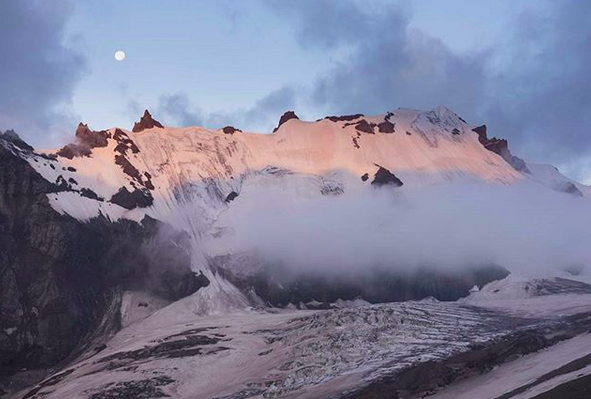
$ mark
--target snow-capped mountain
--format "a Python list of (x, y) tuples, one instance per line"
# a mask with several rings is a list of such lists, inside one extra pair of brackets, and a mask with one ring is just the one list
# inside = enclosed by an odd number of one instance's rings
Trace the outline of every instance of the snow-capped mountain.
[[(0, 244), (4, 250), (0, 258), (1, 317), (0, 346), (3, 370), (9, 375), (24, 367), (64, 369), (28, 392), (27, 397), (109, 397), (107, 384), (136, 396), (140, 388), (155, 398), (171, 392), (180, 397), (270, 397), (306, 391), (319, 383), (325, 393), (355, 391), (355, 382), (365, 378), (365, 384), (426, 359), (444, 359), (481, 341), (487, 343), (511, 333), (511, 316), (497, 314), (483, 305), (497, 288), (478, 290), (491, 281), (507, 277), (509, 265), (471, 260), (452, 268), (422, 267), (401, 272), (409, 260), (373, 246), (367, 252), (380, 252), (379, 262), (373, 256), (356, 257), (357, 247), (339, 257), (351, 269), (337, 269), (331, 256), (317, 260), (317, 252), (288, 254), (303, 266), (311, 258), (336, 271), (328, 276), (309, 267), (295, 270), (253, 245), (242, 225), (271, 223), (286, 215), (297, 222), (311, 217), (301, 212), (300, 204), (320, 200), (324, 206), (347, 210), (332, 217), (345, 220), (365, 210), (338, 202), (358, 198), (389, 198), (427, 193), (430, 188), (475, 183), (501, 189), (526, 182), (550, 196), (563, 196), (576, 205), (589, 202), (591, 188), (568, 179), (551, 166), (530, 164), (510, 153), (506, 140), (489, 137), (486, 126), (472, 126), (444, 106), (428, 111), (398, 109), (379, 116), (329, 116), (314, 122), (301, 121), (291, 110), (283, 115), (272, 134), (249, 133), (231, 126), (216, 130), (199, 127), (169, 127), (157, 122), (147, 110), (131, 131), (120, 128), (96, 131), (80, 123), (73, 143), (56, 150), (34, 150), (13, 132), (0, 133)], [(188, 384), (190, 378), (185, 357), (212, 355), (235, 374), (232, 385)], [(449, 347), (419, 345), (406, 355), (393, 347), (411, 345), (418, 335), (430, 341), (448, 340)], [(160, 375), (139, 387), (124, 383), (127, 376), (153, 372)], [(181, 363), (184, 382), (178, 383), (160, 371), (176, 367)], [(455, 341), (436, 336), (438, 331), (456, 331), (458, 325), (463, 334)], [(431, 297), (435, 298), (405, 305), (371, 304)], [(330, 345), (351, 345), (352, 351), (332, 356)], [(467, 296), (476, 285), (466, 302), (449, 306), (437, 302)], [(272, 207), (271, 215), (253, 220), (253, 210)], [(343, 325), (358, 328), (356, 333), (334, 338)], [(330, 338), (297, 345), (309, 333)], [(366, 235), (375, 223), (373, 219), (352, 234)], [(12, 394), (36, 379), (29, 374), (24, 382), (9, 389)], [(240, 375), (243, 364), (252, 361), (258, 364), (248, 374)], [(285, 255), (284, 248), (265, 236), (259, 237)], [(404, 335), (404, 340), (393, 342), (383, 331)], [(578, 294), (588, 294), (586, 282), (572, 288)], [(331, 239), (310, 231), (310, 242)], [(305, 369), (322, 363), (322, 374)], [(209, 379), (216, 369), (204, 369), (202, 378)], [(124, 377), (110, 379), (108, 370), (115, 370)], [(177, 336), (192, 344), (178, 346)], [(451, 255), (440, 263), (457, 262)], [(541, 321), (516, 323), (528, 327)], [(75, 381), (86, 380), (83, 391)], [(332, 309), (322, 316), (316, 309)], [(395, 263), (397, 268), (387, 268), (383, 263)]]

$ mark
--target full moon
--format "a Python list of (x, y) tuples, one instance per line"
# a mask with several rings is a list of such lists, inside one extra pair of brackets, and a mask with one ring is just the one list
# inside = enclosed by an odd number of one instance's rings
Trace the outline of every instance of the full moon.
[(115, 58), (117, 61), (121, 61), (125, 59), (126, 55), (123, 51), (120, 50), (115, 52)]

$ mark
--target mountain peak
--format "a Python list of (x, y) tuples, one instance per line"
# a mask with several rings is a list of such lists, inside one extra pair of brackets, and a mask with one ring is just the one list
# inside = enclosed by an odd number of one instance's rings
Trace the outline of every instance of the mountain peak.
[(276, 128), (274, 128), (273, 132), (276, 132), (279, 128), (282, 125), (289, 120), (294, 119), (300, 120), (299, 119), (299, 117), (294, 113), (296, 112), (289, 110), (291, 111), (286, 111), (280, 118), (278, 125)]
[(4, 132), (0, 131), (0, 139), (3, 139), (12, 143), (18, 147), (26, 150), (33, 151), (33, 147), (29, 145), (24, 141), (20, 138), (20, 137), (14, 130), (10, 129)]
[(136, 133), (148, 129), (155, 128), (153, 127), (163, 128), (163, 125), (159, 121), (155, 120), (147, 109), (146, 109), (143, 115), (140, 119), (140, 121), (135, 123), (132, 131)]

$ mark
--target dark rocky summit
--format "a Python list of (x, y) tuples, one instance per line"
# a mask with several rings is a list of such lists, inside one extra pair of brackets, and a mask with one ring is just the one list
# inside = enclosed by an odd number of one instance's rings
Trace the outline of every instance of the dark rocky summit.
[(4, 132), (0, 132), (0, 139), (6, 140), (7, 141), (24, 150), (32, 151), (35, 149), (34, 148), (21, 139), (19, 135), (13, 130), (7, 130)]
[(143, 115), (140, 119), (140, 121), (135, 123), (132, 131), (137, 133), (147, 129), (155, 128), (163, 128), (162, 124), (153, 118), (149, 111), (146, 109)]
[(224, 134), (233, 134), (236, 132), (241, 132), (243, 131), (232, 126), (224, 126), (222, 130)]
[[(50, 205), (46, 195), (64, 190), (41, 177), (19, 154), (17, 146), (11, 140), (0, 139), (0, 379), (24, 368), (44, 368), (58, 363), (82, 350), (84, 345), (98, 340), (118, 328), (118, 312), (122, 290), (139, 290), (170, 298), (177, 298), (191, 293), (205, 285), (204, 277), (191, 272), (188, 237), (147, 216), (141, 223), (125, 220), (114, 222), (100, 216), (84, 223), (57, 212)], [(98, 196), (87, 191), (87, 196)], [(179, 246), (188, 250), (179, 252)]]
[(111, 136), (108, 131), (94, 131), (88, 128), (87, 124), (79, 123), (75, 134), (76, 142), (68, 144), (57, 151), (57, 155), (70, 159), (80, 156), (89, 156), (92, 152), (92, 148), (105, 147), (108, 145), (108, 140)]
[(281, 116), (278, 124), (276, 128), (274, 128), (273, 132), (276, 132), (279, 128), (282, 125), (289, 120), (294, 119), (299, 120), (299, 118), (295, 113), (294, 111), (287, 111)]
[(392, 185), (396, 187), (399, 187), (403, 185), (403, 182), (397, 177), (387, 169), (377, 165), (379, 168), (374, 177), (371, 184), (375, 186)]
[(515, 169), (520, 172), (531, 173), (527, 167), (526, 163), (522, 159), (512, 155), (509, 149), (507, 140), (494, 137), (489, 139), (487, 136), (487, 128), (485, 124), (472, 129), (474, 132), (478, 134), (479, 142), (488, 150), (495, 153), (500, 156)]
[(334, 116), (327, 116), (323, 119), (327, 119), (333, 122), (344, 121), (352, 121), (360, 118), (364, 116), (363, 114), (350, 114), (352, 115)]

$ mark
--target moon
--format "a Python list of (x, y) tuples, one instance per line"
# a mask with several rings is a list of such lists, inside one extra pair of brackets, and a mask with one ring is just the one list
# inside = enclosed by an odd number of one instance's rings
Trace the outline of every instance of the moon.
[(118, 61), (122, 61), (124, 60), (126, 56), (125, 52), (119, 50), (115, 52), (115, 59)]

